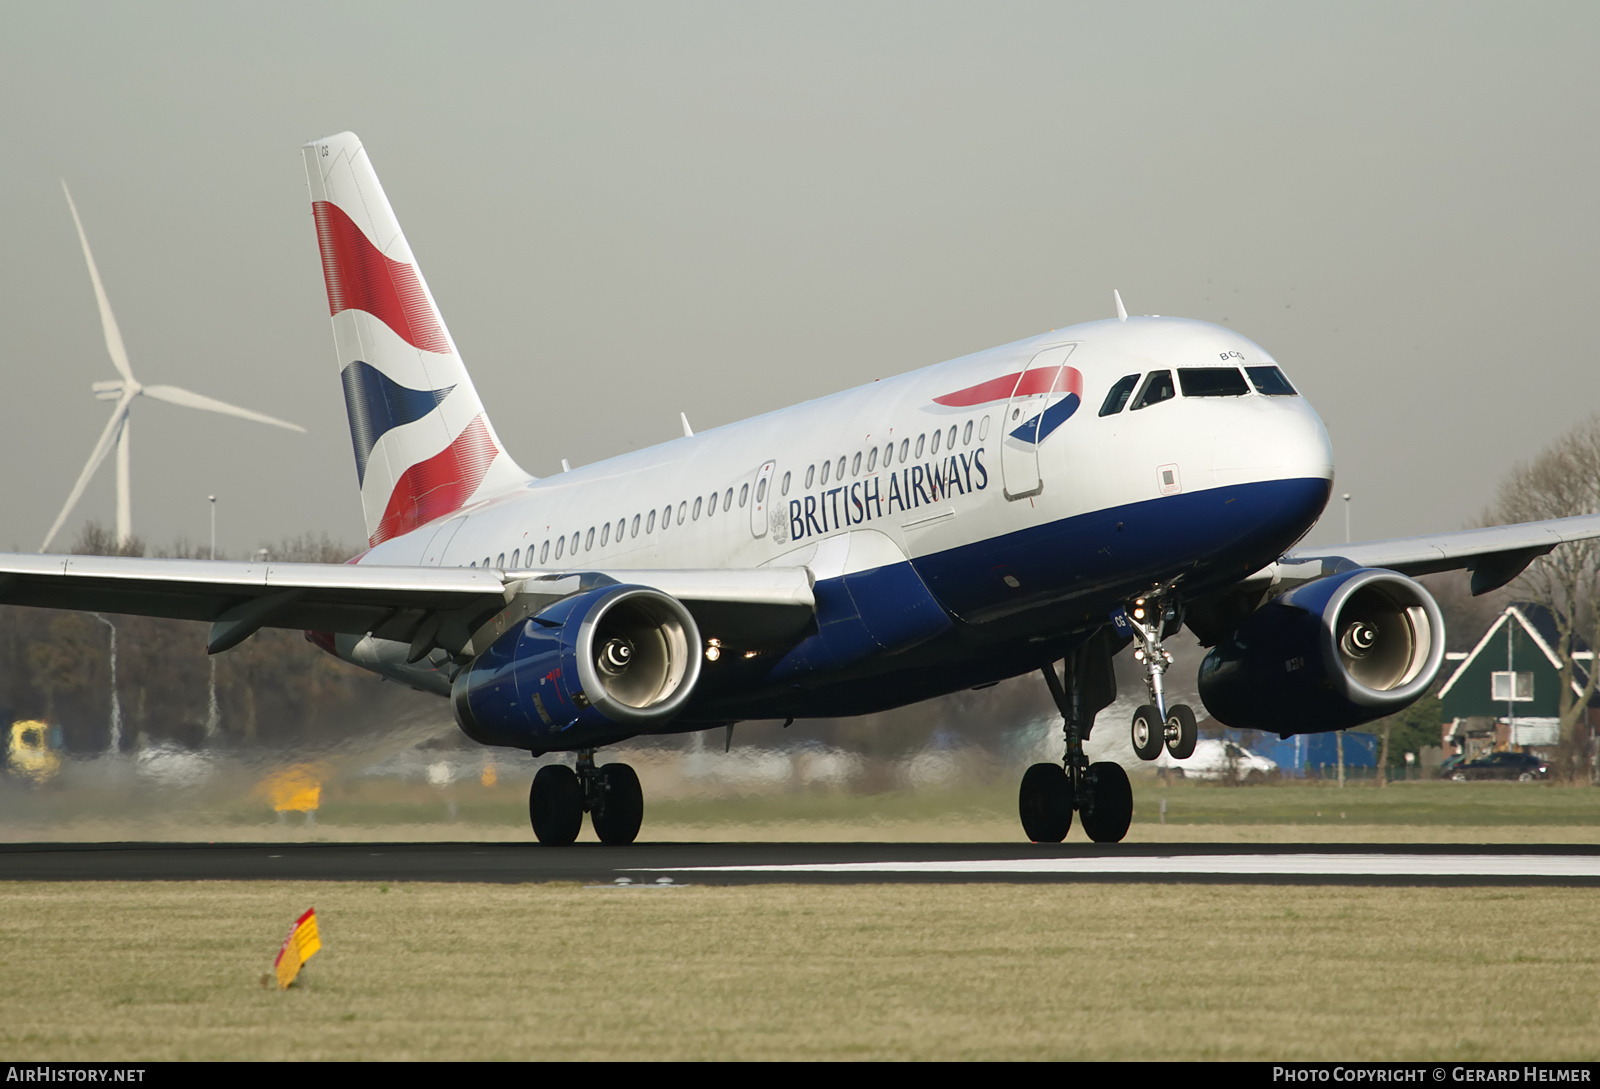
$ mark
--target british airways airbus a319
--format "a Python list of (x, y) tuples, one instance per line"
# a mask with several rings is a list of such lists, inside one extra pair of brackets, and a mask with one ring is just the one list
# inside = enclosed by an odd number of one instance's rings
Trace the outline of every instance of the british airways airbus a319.
[(1433, 685), (1445, 651), (1441, 611), (1413, 575), (1467, 568), (1477, 593), (1502, 585), (1561, 541), (1600, 536), (1600, 515), (1322, 549), (1293, 547), (1322, 514), (1333, 480), (1332, 450), (1321, 420), (1268, 352), (1231, 330), (1198, 321), (1124, 315), (1073, 326), (539, 480), (520, 468), (499, 441), (359, 139), (346, 132), (308, 144), (303, 153), (370, 548), (348, 565), (267, 564), (73, 556), (0, 556), (0, 602), (207, 620), (212, 654), (228, 650), (264, 626), (300, 629), (338, 658), (449, 699), (462, 731), (484, 745), (576, 754), (576, 763), (542, 766), (529, 791), (532, 828), (542, 844), (571, 844), (587, 811), (602, 842), (632, 843), (644, 813), (639, 779), (625, 763), (597, 763), (596, 750), (638, 735), (697, 731), (745, 720), (864, 714), (1039, 671), (1064, 717), (1063, 760), (1026, 769), (1018, 806), (1028, 837), (1060, 842), (1076, 814), (1091, 840), (1119, 842), (1132, 820), (1132, 791), (1120, 764), (1087, 761), (1083, 743), (1116, 692), (1111, 658), (1132, 644), (1149, 696), (1127, 725), (1140, 758), (1193, 752), (1196, 713), (1165, 695), (1166, 641), (1184, 624), (1210, 649), (1199, 671), (1200, 699), (1220, 723), (1287, 734), (1347, 729), (1405, 708)]

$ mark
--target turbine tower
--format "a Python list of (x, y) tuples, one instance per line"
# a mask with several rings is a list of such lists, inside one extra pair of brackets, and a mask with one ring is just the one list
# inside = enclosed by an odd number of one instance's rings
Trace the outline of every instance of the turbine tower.
[(106, 346), (120, 379), (94, 382), (92, 388), (97, 399), (116, 402), (113, 412), (67, 500), (38, 551), (44, 552), (62, 527), (92, 477), (114, 444), (117, 452), (117, 510), (116, 533), (119, 546), (131, 538), (130, 483), (130, 412), (133, 401), (142, 395), (186, 407), (228, 415), (304, 433), (303, 427), (169, 385), (142, 385), (132, 374), (127, 354), (70, 191), (63, 180), (63, 189), (75, 222), (97, 300)]

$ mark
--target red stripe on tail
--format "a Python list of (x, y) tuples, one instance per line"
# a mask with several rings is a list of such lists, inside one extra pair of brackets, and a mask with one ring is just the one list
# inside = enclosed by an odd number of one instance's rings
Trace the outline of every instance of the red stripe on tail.
[(437, 320), (413, 265), (394, 261), (381, 253), (344, 211), (332, 202), (314, 201), (313, 208), (331, 316), (347, 309), (360, 309), (376, 317), (414, 347), (431, 352), (446, 353), (451, 349), (442, 327)]
[(438, 454), (405, 470), (393, 489), (381, 521), (368, 541), (373, 546), (458, 510), (478, 487), (497, 452), (481, 414), (447, 447)]

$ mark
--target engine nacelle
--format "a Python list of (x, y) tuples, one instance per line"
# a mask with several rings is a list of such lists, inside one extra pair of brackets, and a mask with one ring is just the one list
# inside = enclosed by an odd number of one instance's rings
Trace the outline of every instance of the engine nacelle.
[(1268, 602), (1206, 656), (1199, 670), (1199, 693), (1206, 708), (1220, 722), (1235, 727), (1290, 734), (1323, 732), (1355, 726), (1398, 712), (1428, 692), (1441, 666), (1445, 648), (1444, 623), (1437, 603), (1419, 583), (1396, 572), (1361, 568), (1310, 581)]
[(451, 697), (460, 728), (480, 743), (544, 751), (576, 749), (615, 741), (659, 727), (672, 719), (690, 698), (701, 669), (700, 636), (694, 619), (679, 601), (655, 589), (625, 585), (604, 587), (567, 597), (508, 631), (454, 678)]

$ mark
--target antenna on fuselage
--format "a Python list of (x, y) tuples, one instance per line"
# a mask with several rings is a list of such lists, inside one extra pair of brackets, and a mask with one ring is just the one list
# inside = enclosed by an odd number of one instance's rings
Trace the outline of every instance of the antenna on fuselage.
[(571, 468), (568, 459), (562, 458), (561, 463), (563, 472), (569, 472)]
[(1118, 290), (1114, 288), (1113, 292), (1116, 308), (1118, 320), (1126, 322), (1128, 315)]
[(688, 420), (685, 412), (680, 412), (680, 418), (684, 437), (693, 437), (693, 432)]

